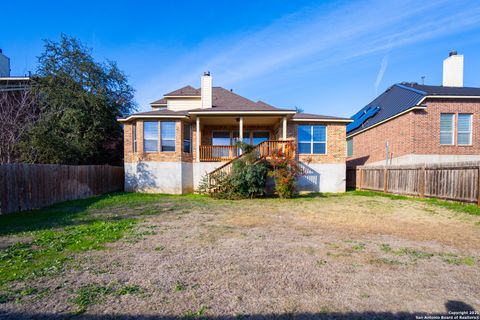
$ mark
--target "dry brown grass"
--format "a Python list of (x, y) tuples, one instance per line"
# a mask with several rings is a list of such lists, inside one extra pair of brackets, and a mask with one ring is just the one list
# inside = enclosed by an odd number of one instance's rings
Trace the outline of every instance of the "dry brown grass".
[(107, 295), (103, 301), (89, 306), (85, 315), (147, 315), (180, 316), (205, 315), (215, 317), (250, 315), (326, 315), (358, 313), (367, 317), (373, 312), (382, 317), (395, 317), (397, 312), (420, 313), (445, 313), (447, 301), (460, 301), (478, 309), (480, 305), (480, 217), (460, 213), (414, 201), (348, 195), (289, 200), (264, 199), (228, 202), (209, 200), (185, 207), (174, 197), (151, 204), (162, 213), (143, 216), (136, 236), (115, 243), (106, 251), (92, 251), (76, 256), (77, 265), (58, 277), (37, 280), (36, 286), (50, 290), (42, 298), (28, 297), (18, 303), (0, 304), (0, 311), (23, 313), (67, 314), (74, 308), (69, 300), (78, 288), (92, 283), (106, 286), (113, 283), (133, 284), (141, 288), (141, 294)]

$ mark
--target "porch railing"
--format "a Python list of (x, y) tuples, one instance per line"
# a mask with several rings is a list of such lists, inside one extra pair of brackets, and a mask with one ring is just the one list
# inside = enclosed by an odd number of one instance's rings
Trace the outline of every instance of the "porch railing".
[[(256, 146), (254, 150), (259, 156), (261, 158), (267, 159), (279, 151), (282, 151), (281, 155), (286, 158), (291, 159), (295, 157), (295, 142), (291, 140), (268, 140), (262, 142)], [(208, 174), (208, 183), (210, 190), (211, 190), (218, 186), (219, 183), (225, 175), (229, 175), (231, 173), (233, 165), (233, 161), (240, 158), (245, 155), (239, 155), (239, 156), (230, 160), (213, 171)]]
[(227, 161), (232, 159), (240, 155), (240, 151), (238, 147), (234, 146), (226, 145), (200, 145), (200, 161)]
[[(200, 145), (200, 161), (204, 162), (215, 161), (228, 161), (233, 159), (241, 155), (241, 149), (235, 146), (225, 145)], [(289, 140), (268, 140), (262, 142), (255, 147), (255, 151), (256, 151), (259, 157), (268, 157), (277, 151), (281, 151), (285, 157), (292, 157), (294, 150), (293, 142)]]

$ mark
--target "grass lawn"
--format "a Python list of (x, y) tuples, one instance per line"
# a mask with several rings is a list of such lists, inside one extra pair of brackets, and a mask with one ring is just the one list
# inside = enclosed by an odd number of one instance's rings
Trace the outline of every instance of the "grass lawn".
[(271, 317), (328, 318), (411, 318), (419, 314), (445, 314), (447, 310), (480, 309), (480, 209), (475, 206), (429, 199), (423, 200), (371, 192), (352, 191), (344, 194), (312, 194), (289, 200), (263, 199), (233, 201), (217, 200), (197, 195), (178, 196), (122, 193), (67, 202), (44, 209), (0, 217), (0, 318), (29, 319), (33, 317), (103, 319), (130, 317), (150, 319), (154, 316), (169, 318), (267, 318)]

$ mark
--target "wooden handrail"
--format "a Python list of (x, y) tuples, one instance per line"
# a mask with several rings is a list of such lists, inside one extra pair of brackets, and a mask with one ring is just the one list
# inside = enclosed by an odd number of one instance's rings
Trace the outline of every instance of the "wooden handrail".
[[(262, 142), (256, 146), (252, 152), (256, 152), (260, 158), (267, 158), (267, 159), (280, 150), (282, 151), (283, 155), (288, 158), (294, 158), (294, 141), (290, 140), (268, 140)], [(241, 158), (247, 154), (241, 154), (232, 159), (224, 164), (220, 166), (208, 174), (208, 178), (209, 188), (215, 187), (218, 183), (217, 176), (223, 176), (231, 173), (234, 161)]]
[(239, 152), (238, 147), (234, 146), (226, 145), (200, 145), (200, 161), (225, 161), (230, 160), (238, 156)]

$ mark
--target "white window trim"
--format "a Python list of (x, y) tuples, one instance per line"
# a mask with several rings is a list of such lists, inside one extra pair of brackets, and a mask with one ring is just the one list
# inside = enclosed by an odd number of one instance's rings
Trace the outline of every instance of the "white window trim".
[[(298, 137), (299, 136), (298, 131), (299, 126), (298, 128), (297, 126), (297, 138), (298, 140), (297, 145), (301, 143), (310, 143), (310, 153), (300, 153), (300, 151), (299, 150), (299, 154), (321, 155), (327, 155), (328, 153), (328, 126), (324, 125), (316, 124), (311, 125), (307, 124), (304, 125), (298, 125), (301, 126), (310, 126), (311, 130), (311, 140), (309, 141), (300, 141)], [(313, 153), (313, 147), (314, 143), (313, 136), (313, 127), (315, 126), (321, 126), (325, 127), (325, 142), (324, 140), (325, 146), (325, 153)], [(323, 143), (323, 141), (319, 141), (316, 143)]]
[[(148, 153), (155, 153), (159, 152), (159, 141), (160, 143), (159, 136), (159, 121), (144, 121), (143, 124), (143, 152)], [(151, 139), (145, 139), (145, 123), (157, 123), (157, 150), (155, 151), (149, 151), (145, 150), (145, 141), (148, 140), (153, 140)]]
[[(472, 140), (473, 140), (472, 134), (473, 132), (473, 114), (469, 113), (458, 113), (457, 120), (457, 122), (459, 121), (460, 115), (469, 115), (470, 117), (470, 129), (468, 132), (466, 131), (460, 131), (459, 128), (458, 123), (457, 124), (457, 144), (460, 146), (471, 146), (473, 142)], [(458, 138), (458, 134), (460, 133), (469, 133), (469, 143), (465, 144), (460, 144)]]
[[(176, 144), (177, 135), (176, 128), (176, 121), (159, 121), (158, 132), (159, 130), (159, 152), (170, 153), (174, 153), (177, 151)], [(174, 140), (173, 138), (174, 144), (174, 150), (172, 151), (163, 151), (162, 148), (162, 134), (161, 136), (162, 128), (161, 130), (162, 123), (166, 123), (166, 122), (175, 124), (174, 125)], [(167, 141), (171, 141), (171, 139), (167, 139)]]
[[(450, 146), (455, 145), (456, 140), (455, 142), (456, 122), (456, 118), (455, 113), (440, 113), (440, 136), (439, 138), (441, 147), (442, 146)], [(452, 142), (448, 144), (444, 143), (441, 142), (441, 132), (442, 134), (441, 125), (441, 116), (445, 114), (446, 115), (452, 115), (452, 133), (451, 131), (452, 138), (451, 140)], [(445, 132), (447, 131), (442, 131)]]

